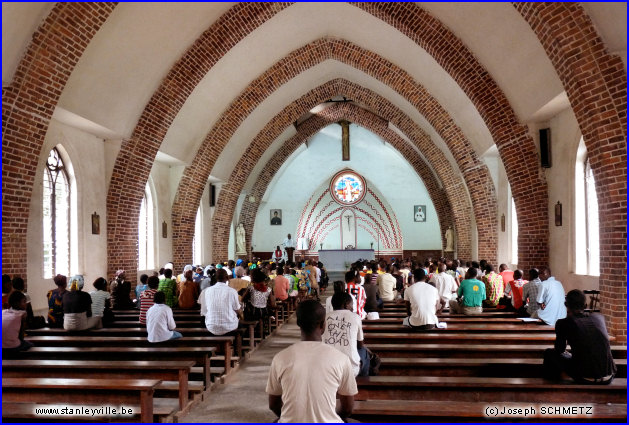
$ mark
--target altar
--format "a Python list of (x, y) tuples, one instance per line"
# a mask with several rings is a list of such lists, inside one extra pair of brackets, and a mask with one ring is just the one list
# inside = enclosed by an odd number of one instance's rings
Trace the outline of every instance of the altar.
[(373, 249), (362, 249), (342, 250), (318, 250), (319, 259), (324, 265), (327, 271), (345, 271), (348, 269), (348, 265), (355, 262), (360, 259), (367, 260), (374, 260), (375, 258)]

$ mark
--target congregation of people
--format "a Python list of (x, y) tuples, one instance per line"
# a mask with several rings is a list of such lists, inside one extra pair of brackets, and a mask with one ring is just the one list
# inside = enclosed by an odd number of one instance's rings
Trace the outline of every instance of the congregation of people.
[[(33, 345), (24, 339), (26, 329), (39, 327), (62, 328), (69, 332), (103, 327), (114, 321), (116, 310), (139, 309), (139, 322), (146, 326), (148, 342), (155, 343), (181, 338), (185, 332), (177, 329), (172, 309), (199, 311), (200, 320), (210, 336), (236, 335), (240, 321), (265, 319), (273, 315), (277, 300), (295, 305), (302, 341), (276, 354), (268, 380), (269, 408), (278, 415), (280, 421), (337, 422), (351, 414), (356, 387), (356, 377), (377, 375), (381, 359), (364, 344), (363, 321), (378, 320), (385, 302), (405, 305), (407, 316), (399, 324), (411, 331), (439, 331), (439, 314), (480, 315), (484, 310), (509, 311), (518, 317), (528, 317), (556, 328), (556, 340), (553, 348), (544, 352), (544, 371), (549, 379), (558, 379), (563, 371), (577, 382), (603, 384), (612, 382), (617, 370), (612, 357), (605, 323), (601, 315), (585, 312), (585, 297), (582, 291), (572, 290), (566, 296), (562, 283), (553, 277), (548, 267), (532, 268), (525, 273), (521, 270), (511, 270), (503, 263), (497, 270), (485, 261), (464, 263), (458, 260), (429, 259), (422, 263), (392, 258), (391, 261), (357, 261), (346, 272), (343, 280), (333, 281), (333, 292), (323, 307), (320, 294), (325, 293), (329, 279), (323, 264), (314, 260), (294, 261), (230, 261), (204, 267), (187, 265), (176, 276), (171, 262), (151, 275), (143, 274), (136, 286), (128, 281), (124, 270), (118, 270), (110, 282), (101, 276), (93, 282), (94, 291), (83, 292), (83, 276), (55, 276), (52, 281), (56, 287), (47, 293), (49, 311), (46, 320), (34, 316), (22, 279), (3, 276), (3, 356), (13, 356)], [(317, 393), (304, 404), (296, 395), (306, 392)], [(334, 401), (338, 393), (341, 403), (338, 412)], [(302, 372), (308, 370), (308, 379), (303, 379)]]

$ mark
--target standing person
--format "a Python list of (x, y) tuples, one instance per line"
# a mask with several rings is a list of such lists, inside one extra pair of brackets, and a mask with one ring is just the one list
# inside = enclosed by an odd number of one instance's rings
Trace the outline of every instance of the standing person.
[(154, 305), (154, 297), (158, 290), (159, 285), (160, 281), (158, 277), (154, 276), (150, 276), (147, 281), (148, 289), (144, 291), (141, 295), (140, 300), (140, 311), (139, 322), (142, 324), (146, 324), (146, 314), (149, 309)]
[(9, 309), (2, 309), (2, 353), (3, 357), (13, 355), (21, 351), (29, 350), (34, 344), (24, 340), (24, 333), (26, 326), (26, 296), (20, 291), (15, 291), (9, 295), (8, 299)]
[(125, 270), (117, 270), (114, 279), (110, 283), (110, 287), (112, 307), (115, 310), (122, 310), (134, 308), (134, 305), (130, 297), (131, 287), (131, 283), (125, 280)]
[(427, 330), (434, 329), (438, 323), (437, 311), (442, 305), (438, 290), (433, 286), (425, 282), (425, 271), (421, 268), (417, 268), (414, 272), (414, 281), (406, 289), (404, 293), (404, 298), (408, 315), (401, 324), (414, 330)]
[(458, 314), (462, 313), (466, 315), (472, 315), (482, 313), (482, 305), (483, 301), (486, 297), (485, 285), (476, 278), (477, 274), (477, 269), (473, 268), (469, 268), (466, 274), (466, 279), (462, 282), (457, 291), (458, 299), (450, 301), (450, 309), (452, 313)]
[(171, 308), (165, 304), (166, 297), (164, 293), (158, 290), (154, 297), (154, 305), (149, 308), (146, 315), (146, 322), (148, 337), (147, 336), (148, 341), (152, 343), (161, 342), (173, 339), (177, 339), (182, 337), (181, 333), (175, 330), (176, 326)]
[(322, 337), (323, 342), (334, 347), (348, 356), (351, 362), (354, 376), (369, 376), (369, 355), (363, 341), (364, 337), (362, 327), (362, 322), (359, 316), (354, 313), (352, 309), (352, 298), (350, 294), (346, 292), (336, 292), (331, 298), (333, 311), (326, 313), (325, 328)]
[(204, 291), (205, 297), (205, 306), (207, 313), (205, 317), (205, 321), (206, 327), (211, 335), (219, 336), (228, 334), (237, 330), (239, 322), (238, 317), (241, 307), (236, 290), (228, 286), (228, 279), (226, 271), (221, 268), (216, 273), (217, 283)]
[(62, 301), (63, 300), (63, 296), (66, 292), (67, 284), (67, 277), (58, 273), (53, 279), (53, 280), (58, 289), (51, 290), (47, 292), (48, 306), (49, 308), (47, 318), (48, 326), (52, 328), (59, 328), (63, 327), (63, 321), (64, 313)]
[(84, 284), (83, 276), (79, 275), (74, 275), (70, 281), (70, 291), (65, 293), (63, 297), (64, 321), (63, 326), (65, 330), (74, 331), (83, 330), (102, 327), (101, 317), (92, 316), (92, 308), (91, 310), (92, 299), (90, 295), (82, 291)]
[(290, 262), (295, 261), (294, 258), (295, 243), (294, 239), (291, 238), (291, 234), (288, 234), (287, 237), (282, 244), (282, 245), (286, 251), (287, 255), (287, 262)]
[(197, 299), (199, 295), (199, 285), (193, 281), (193, 270), (189, 270), (185, 273), (184, 280), (179, 285), (179, 291), (178, 304), (179, 308), (184, 309), (192, 309), (196, 307)]
[(305, 267), (303, 271), (306, 275), (306, 278), (309, 283), (310, 289), (316, 300), (320, 300), (319, 293), (319, 288), (318, 283), (316, 279), (317, 274), (314, 260), (306, 261), (307, 266)]
[[(576, 381), (583, 384), (609, 384), (614, 379), (617, 369), (612, 356), (608, 335), (603, 316), (595, 313), (591, 314), (585, 313), (586, 300), (583, 292), (579, 290), (571, 290), (566, 297), (567, 317), (559, 320), (555, 323), (556, 339), (553, 349), (546, 349), (544, 356), (544, 367), (546, 376), (551, 379), (559, 379), (561, 373), (565, 372)], [(571, 348), (571, 353), (566, 352), (567, 343)]]
[(170, 269), (165, 269), (164, 274), (164, 279), (161, 279), (159, 283), (158, 290), (164, 293), (166, 298), (165, 304), (171, 308), (175, 306), (177, 297), (175, 297), (176, 285), (176, 281), (172, 277), (173, 271)]
[[(322, 335), (325, 329), (326, 317), (324, 307), (316, 300), (306, 300), (299, 304), (297, 311), (297, 323), (301, 331), (301, 340), (276, 354), (271, 365), (266, 391), (269, 395), (269, 408), (279, 417), (278, 422), (297, 422), (338, 423), (343, 422), (353, 411), (354, 396), (358, 391), (349, 357), (331, 346), (322, 343)], [(340, 401), (340, 410), (336, 411), (337, 394)]]
[(556, 321), (566, 317), (567, 313), (565, 302), (565, 292), (561, 282), (557, 281), (551, 274), (549, 267), (542, 267), (540, 270), (540, 279), (542, 282), (537, 298), (537, 302), (541, 307), (537, 310), (537, 317), (553, 327)]

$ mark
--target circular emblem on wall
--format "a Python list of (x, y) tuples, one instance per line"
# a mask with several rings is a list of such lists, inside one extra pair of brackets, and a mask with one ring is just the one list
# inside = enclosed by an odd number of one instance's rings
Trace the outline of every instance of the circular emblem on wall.
[(334, 200), (343, 205), (353, 205), (359, 203), (364, 198), (366, 191), (366, 184), (364, 178), (351, 170), (346, 170), (336, 173), (330, 182), (330, 191)]

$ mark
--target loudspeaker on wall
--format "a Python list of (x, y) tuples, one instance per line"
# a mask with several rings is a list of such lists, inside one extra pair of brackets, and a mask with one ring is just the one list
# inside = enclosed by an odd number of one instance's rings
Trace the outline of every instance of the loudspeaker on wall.
[(549, 127), (545, 129), (540, 129), (539, 132), (540, 146), (541, 166), (544, 168), (549, 168), (552, 166), (551, 145), (551, 131)]

